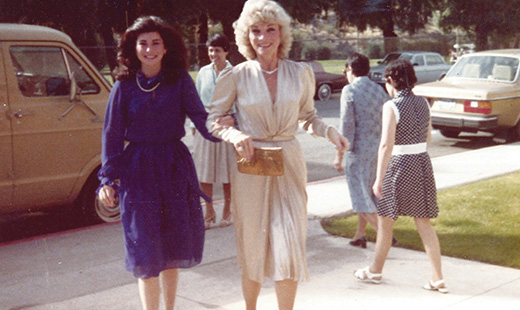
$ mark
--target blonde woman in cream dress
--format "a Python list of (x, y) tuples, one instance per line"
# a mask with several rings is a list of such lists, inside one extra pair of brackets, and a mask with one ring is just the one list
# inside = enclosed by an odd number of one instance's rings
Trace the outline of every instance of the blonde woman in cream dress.
[[(316, 114), (314, 107), (315, 80), (311, 67), (285, 59), (291, 46), (290, 28), (291, 19), (280, 5), (273, 1), (261, 0), (250, 0), (245, 3), (242, 13), (235, 23), (236, 41), (240, 52), (249, 60), (221, 73), (215, 89), (207, 123), (214, 135), (233, 145), (240, 156), (250, 160), (253, 155), (253, 147), (283, 147), (284, 172), (282, 176), (262, 176), (239, 173), (234, 165), (232, 173), (232, 195), (238, 262), (242, 270), (242, 286), (247, 310), (255, 309), (261, 285), (266, 277), (274, 279), (279, 309), (293, 309), (298, 281), (308, 280), (309, 276), (305, 251), (307, 222), (306, 165), (300, 145), (295, 137), (299, 127), (316, 136), (326, 137), (340, 150), (348, 149), (348, 140), (339, 134), (334, 127), (325, 125)], [(234, 104), (240, 130), (235, 128), (217, 129), (213, 127), (213, 122), (228, 112)]]

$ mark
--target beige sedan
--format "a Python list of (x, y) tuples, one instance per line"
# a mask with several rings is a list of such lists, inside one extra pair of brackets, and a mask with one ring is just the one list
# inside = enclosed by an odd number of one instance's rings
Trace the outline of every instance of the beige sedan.
[(427, 98), (431, 105), (432, 124), (435, 129), (439, 129), (444, 136), (454, 138), (462, 132), (473, 132), (482, 131), (504, 135), (508, 142), (520, 140), (520, 84), (519, 77), (520, 49), (511, 49), (509, 50), (494, 50), (469, 54), (460, 58), (441, 81), (417, 85), (414, 89), (415, 94)]

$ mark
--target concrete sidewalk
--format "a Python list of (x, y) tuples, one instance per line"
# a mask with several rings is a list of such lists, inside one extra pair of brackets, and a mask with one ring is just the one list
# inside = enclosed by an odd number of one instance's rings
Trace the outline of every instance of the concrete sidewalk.
[[(515, 308), (520, 306), (520, 270), (495, 266), (456, 258), (443, 257), (443, 270), (450, 293), (445, 295), (424, 290), (420, 287), (430, 278), (430, 265), (425, 253), (399, 248), (392, 248), (385, 266), (383, 283), (378, 286), (357, 281), (352, 274), (355, 269), (369, 265), (374, 253), (374, 243), (369, 243), (367, 250), (350, 246), (347, 239), (330, 236), (320, 226), (319, 219), (349, 212), (351, 208), (348, 196), (348, 189), (343, 176), (332, 179), (308, 184), (309, 204), (309, 223), (307, 249), (311, 280), (300, 284), (295, 306), (296, 310), (347, 309), (472, 309)], [(93, 229), (81, 230), (62, 236), (56, 236), (6, 246), (13, 251), (4, 251), (0, 261), (0, 272), (9, 275), (10, 285), (2, 286), (0, 297), (0, 309), (60, 310), (81, 309), (141, 309), (136, 282), (124, 269), (124, 258), (115, 253), (103, 263), (88, 265), (78, 274), (77, 267), (68, 271), (54, 267), (57, 271), (46, 269), (39, 271), (41, 264), (29, 264), (44, 261), (47, 267), (53, 261), (82, 249), (78, 242), (93, 243), (104, 240), (110, 244), (122, 246), (120, 225), (107, 225)], [(233, 227), (207, 230), (204, 262), (196, 267), (181, 271), (176, 310), (220, 309), (232, 310), (244, 308), (240, 280), (240, 271), (236, 264), (236, 256)], [(520, 170), (520, 142), (482, 149), (433, 159), (435, 175), (439, 190)], [(277, 309), (274, 283), (268, 279), (263, 286), (257, 309)], [(21, 284), (30, 272), (41, 272), (40, 281), (28, 287)], [(9, 253), (22, 253), (33, 250), (31, 257), (11, 257)], [(107, 279), (121, 279), (120, 285), (103, 285)], [(59, 298), (47, 298), (44, 294), (63, 290)], [(68, 261), (59, 261), (62, 266), (67, 265)], [(39, 247), (46, 251), (35, 251)]]

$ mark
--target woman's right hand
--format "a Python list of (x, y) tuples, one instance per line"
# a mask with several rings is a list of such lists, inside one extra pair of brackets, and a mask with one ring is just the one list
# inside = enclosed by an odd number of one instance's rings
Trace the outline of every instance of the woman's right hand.
[(115, 207), (116, 205), (115, 189), (111, 186), (105, 185), (100, 190), (98, 194), (98, 197), (100, 201), (104, 204), (109, 207)]
[(253, 142), (252, 138), (242, 133), (234, 139), (233, 144), (236, 150), (240, 157), (244, 158), (248, 161), (252, 161), (254, 154), (254, 149)]

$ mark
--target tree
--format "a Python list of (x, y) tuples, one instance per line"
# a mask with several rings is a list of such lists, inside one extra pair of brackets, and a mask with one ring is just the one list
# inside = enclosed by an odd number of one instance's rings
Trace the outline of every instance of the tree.
[(475, 42), (477, 50), (484, 50), (488, 49), (488, 41), (491, 36), (510, 37), (515, 36), (520, 30), (520, 13), (517, 8), (520, 4), (520, 0), (502, 0), (498, 1), (478, 0), (447, 0), (443, 2), (440, 24), (445, 30), (451, 30), (452, 28), (459, 27), (474, 35), (476, 40)]
[(333, 7), (340, 19), (340, 24), (344, 24), (356, 26), (360, 31), (364, 31), (369, 26), (381, 29), (385, 40), (385, 52), (391, 52), (397, 50), (397, 34), (394, 32), (396, 27), (410, 34), (414, 34), (418, 30), (424, 27), (436, 9), (440, 0), (336, 0)]

